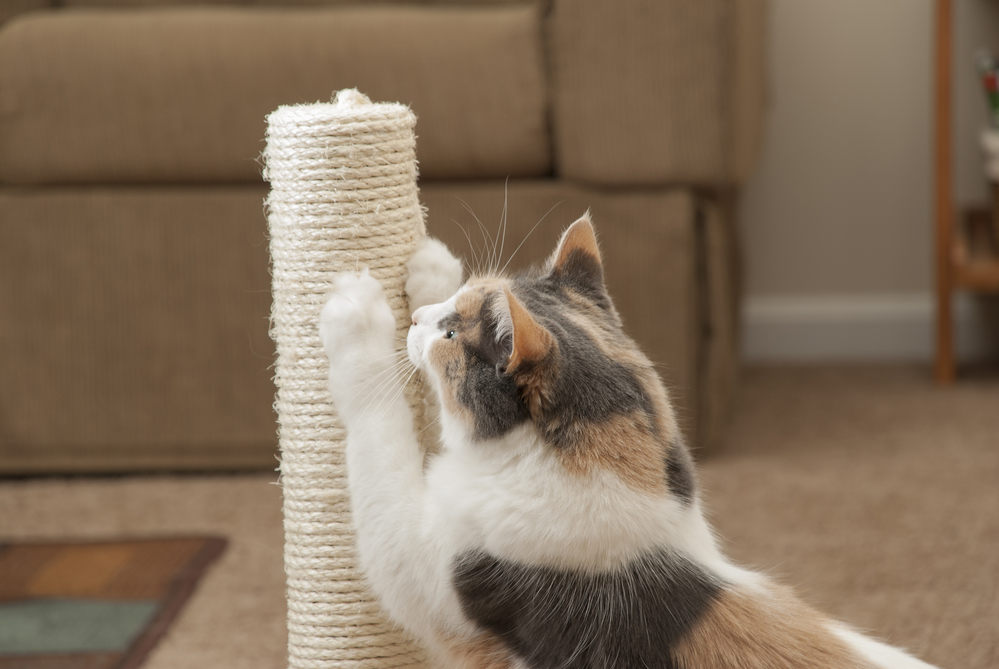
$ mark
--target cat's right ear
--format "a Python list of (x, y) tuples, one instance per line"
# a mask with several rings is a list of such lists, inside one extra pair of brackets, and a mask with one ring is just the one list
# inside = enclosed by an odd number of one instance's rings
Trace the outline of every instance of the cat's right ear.
[(583, 289), (604, 291), (604, 281), (602, 259), (589, 211), (588, 211), (565, 230), (555, 251), (549, 259), (548, 268), (550, 273)]

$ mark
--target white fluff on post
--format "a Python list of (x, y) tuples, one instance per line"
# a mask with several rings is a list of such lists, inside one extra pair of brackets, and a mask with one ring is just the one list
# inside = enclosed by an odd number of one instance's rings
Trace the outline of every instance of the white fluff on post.
[[(373, 104), (355, 89), (340, 91), (332, 103), (283, 106), (268, 116), (264, 175), (272, 187), (267, 200), (273, 295), (271, 334), (277, 349), (275, 380), (283, 493), (288, 610), (289, 667), (366, 669), (422, 666), (423, 654), (404, 633), (387, 621), (356, 567), (344, 453), (345, 435), (328, 394), (328, 362), (318, 335), (318, 319), (337, 273), (367, 268), (381, 284), (395, 315), (399, 336), (404, 338), (410, 319), (405, 293), (406, 261), (426, 231), (416, 183), (415, 115), (402, 104)], [(419, 410), (419, 392), (410, 391), (411, 405)]]

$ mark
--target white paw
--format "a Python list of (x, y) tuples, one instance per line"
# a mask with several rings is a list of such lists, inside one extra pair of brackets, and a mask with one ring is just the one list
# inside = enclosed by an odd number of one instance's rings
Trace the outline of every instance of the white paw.
[(338, 274), (334, 281), (335, 290), (321, 311), (318, 333), (330, 362), (330, 385), (336, 401), (338, 393), (350, 398), (356, 383), (363, 382), (387, 362), (393, 350), (396, 325), (393, 313), (383, 293), (380, 283), (364, 269), (360, 275), (350, 273)]
[(409, 298), (410, 313), (423, 306), (445, 302), (462, 286), (462, 262), (454, 257), (443, 243), (430, 237), (425, 237), (418, 241), (416, 251), (407, 262), (409, 273), (405, 288)]

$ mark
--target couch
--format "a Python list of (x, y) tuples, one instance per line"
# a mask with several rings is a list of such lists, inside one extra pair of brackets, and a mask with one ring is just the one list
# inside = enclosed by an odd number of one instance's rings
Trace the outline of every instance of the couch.
[(544, 259), (564, 225), (591, 208), (606, 258), (607, 281), (627, 327), (662, 370), (674, 394), (688, 438), (701, 452), (713, 448), (728, 413), (737, 366), (738, 238), (733, 206), (758, 150), (763, 99), (764, 0), (409, 0), (388, 4), (338, 0), (7, 0), (0, 8), (0, 415), (0, 474), (260, 469), (276, 466), (267, 238), (260, 161), (266, 114), (280, 105), (325, 100), (339, 88), (357, 87), (375, 100), (402, 101), (416, 111), (421, 194), (430, 231), (466, 257), (484, 241), (477, 219), (492, 233), (506, 210), (505, 256), (526, 238), (510, 267)]

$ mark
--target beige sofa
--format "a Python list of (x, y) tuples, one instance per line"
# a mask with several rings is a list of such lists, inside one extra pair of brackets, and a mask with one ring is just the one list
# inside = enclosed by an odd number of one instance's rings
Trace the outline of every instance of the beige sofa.
[(416, 112), (422, 195), (431, 232), (468, 256), (467, 235), (482, 244), (471, 210), (492, 231), (508, 204), (507, 253), (547, 214), (516, 256), (513, 266), (544, 258), (563, 226), (590, 207), (606, 254), (608, 282), (628, 328), (658, 363), (675, 392), (691, 440), (708, 449), (724, 421), (735, 374), (736, 236), (731, 205), (758, 147), (762, 94), (763, 0), (591, 0), (353, 3), (337, 0), (185, 3), (147, 0), (7, 0), (0, 8), (0, 425), (0, 473), (261, 468), (275, 465), (276, 442), (268, 317), (270, 302), (266, 229), (262, 201), (268, 188), (260, 177), (265, 115), (282, 104), (327, 100), (334, 90), (356, 86), (374, 99), (409, 103)]

